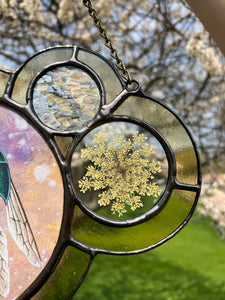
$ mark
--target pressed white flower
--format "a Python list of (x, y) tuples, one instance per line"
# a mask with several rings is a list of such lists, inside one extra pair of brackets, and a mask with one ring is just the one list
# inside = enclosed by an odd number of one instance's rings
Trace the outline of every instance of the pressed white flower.
[(88, 190), (99, 190), (98, 199), (98, 204), (101, 206), (111, 205), (111, 210), (113, 214), (117, 213), (120, 218), (127, 210), (126, 206), (130, 207), (132, 211), (143, 206), (141, 196), (149, 196), (158, 197), (162, 191), (157, 184), (152, 182), (155, 174), (161, 172), (160, 162), (149, 159), (154, 152), (150, 146), (146, 142), (146, 137), (138, 132), (132, 136), (132, 139), (128, 139), (122, 134), (117, 135), (110, 141), (105, 132), (99, 132), (94, 135), (93, 146), (86, 145), (86, 148), (81, 150), (81, 157), (90, 161), (92, 163), (87, 168), (85, 176), (79, 182), (80, 191), (84, 193)]

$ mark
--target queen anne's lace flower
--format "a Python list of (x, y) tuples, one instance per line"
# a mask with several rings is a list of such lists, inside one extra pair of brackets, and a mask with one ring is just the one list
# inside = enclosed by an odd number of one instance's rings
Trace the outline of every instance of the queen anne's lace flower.
[(101, 206), (111, 205), (111, 210), (113, 214), (118, 213), (119, 217), (123, 215), (127, 211), (126, 206), (130, 206), (131, 210), (144, 206), (141, 199), (142, 196), (149, 196), (158, 197), (162, 191), (156, 183), (151, 182), (154, 178), (154, 174), (161, 172), (160, 162), (149, 159), (154, 152), (146, 142), (146, 137), (138, 132), (132, 136), (132, 139), (127, 139), (123, 134), (119, 133), (111, 141), (107, 138), (107, 134), (103, 132), (99, 132), (94, 135), (93, 146), (86, 145), (86, 148), (81, 150), (81, 157), (88, 160), (92, 163), (87, 168), (87, 172), (79, 182), (80, 191), (84, 193), (88, 190), (100, 190), (98, 197), (98, 204)]

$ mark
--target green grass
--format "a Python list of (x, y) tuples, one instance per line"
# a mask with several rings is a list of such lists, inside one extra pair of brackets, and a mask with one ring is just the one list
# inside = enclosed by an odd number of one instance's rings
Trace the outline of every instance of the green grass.
[(211, 226), (211, 220), (204, 218), (199, 219), (195, 219), (190, 223), (175, 237), (160, 247), (148, 252), (137, 255), (127, 256), (114, 256), (100, 255), (96, 257), (86, 278), (77, 293), (73, 299), (80, 300), (139, 300), (143, 299), (160, 300), (225, 300), (225, 242), (219, 238)]

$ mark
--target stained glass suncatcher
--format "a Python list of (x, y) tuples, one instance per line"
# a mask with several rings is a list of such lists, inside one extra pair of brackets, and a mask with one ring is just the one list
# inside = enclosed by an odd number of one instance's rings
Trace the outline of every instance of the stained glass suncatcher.
[[(70, 299), (84, 278), (95, 255), (99, 253), (116, 254), (122, 255), (142, 252), (156, 247), (176, 234), (187, 222), (193, 213), (200, 191), (200, 167), (198, 155), (192, 138), (184, 123), (169, 109), (163, 104), (146, 96), (135, 81), (133, 87), (127, 86), (113, 66), (103, 57), (91, 51), (72, 46), (47, 49), (36, 54), (29, 59), (17, 70), (11, 73), (1, 70), (0, 127), (0, 223), (0, 251), (0, 299)], [(17, 240), (17, 236), (22, 236), (22, 243)], [(36, 257), (35, 264), (29, 256)], [(14, 202), (9, 196), (14, 193)], [(9, 216), (14, 211), (14, 217)]]

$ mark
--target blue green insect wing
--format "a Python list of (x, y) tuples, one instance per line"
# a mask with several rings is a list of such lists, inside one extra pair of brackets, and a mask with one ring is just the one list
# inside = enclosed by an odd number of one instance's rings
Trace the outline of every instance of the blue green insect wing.
[(10, 172), (8, 164), (5, 156), (0, 149), (0, 197), (2, 197), (6, 205), (7, 205), (10, 192), (11, 180)]

